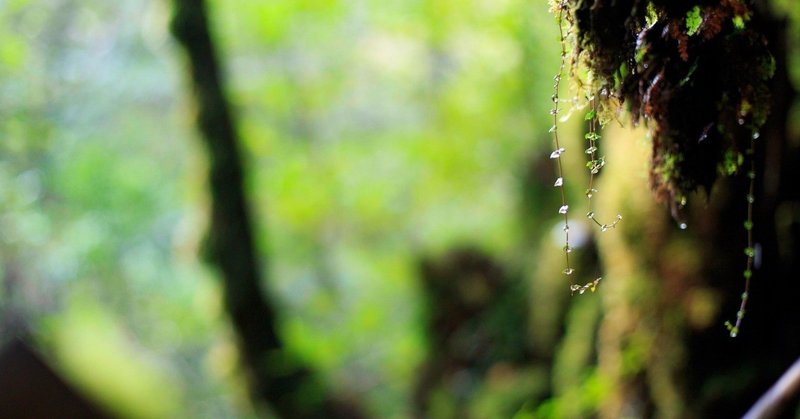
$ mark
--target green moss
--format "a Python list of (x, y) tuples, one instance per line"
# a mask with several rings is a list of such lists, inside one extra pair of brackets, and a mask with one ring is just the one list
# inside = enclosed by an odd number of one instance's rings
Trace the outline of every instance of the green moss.
[(744, 162), (744, 158), (742, 154), (732, 149), (727, 149), (724, 155), (723, 161), (720, 167), (721, 172), (727, 175), (731, 175), (735, 174)]
[(687, 35), (692, 36), (696, 34), (700, 28), (703, 21), (700, 12), (699, 6), (696, 6), (687, 12), (686, 17), (686, 27)]
[(620, 100), (630, 109), (633, 120), (646, 119), (653, 139), (653, 153), (651, 165), (651, 184), (658, 198), (670, 203), (676, 216), (679, 209), (674, 203), (698, 189), (709, 190), (720, 174), (728, 175), (736, 172), (736, 156), (726, 156), (726, 151), (746, 149), (753, 131), (764, 123), (769, 112), (768, 82), (774, 69), (774, 60), (767, 49), (764, 36), (753, 28), (743, 26), (753, 13), (744, 2), (734, 0), (699, 7), (666, 0), (631, 0), (616, 2), (569, 0), (565, 18), (576, 42), (571, 48), (577, 64), (589, 69), (591, 84), (581, 83), (587, 97), (600, 97), (599, 109), (614, 108)]
[(656, 8), (654, 7), (653, 3), (648, 3), (646, 9), (645, 23), (648, 28), (656, 24), (659, 18)]

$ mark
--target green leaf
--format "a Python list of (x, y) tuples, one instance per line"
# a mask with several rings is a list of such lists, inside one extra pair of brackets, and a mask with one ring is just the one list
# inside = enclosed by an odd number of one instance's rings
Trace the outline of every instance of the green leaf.
[(656, 10), (654, 5), (652, 3), (648, 3), (647, 6), (646, 24), (648, 28), (652, 27), (658, 20), (658, 14)]
[(740, 16), (734, 16), (732, 20), (733, 24), (736, 29), (740, 30), (745, 28), (745, 24), (744, 19)]
[(699, 6), (696, 6), (687, 12), (686, 21), (687, 35), (691, 36), (697, 33), (702, 22), (702, 18), (700, 15), (700, 10)]

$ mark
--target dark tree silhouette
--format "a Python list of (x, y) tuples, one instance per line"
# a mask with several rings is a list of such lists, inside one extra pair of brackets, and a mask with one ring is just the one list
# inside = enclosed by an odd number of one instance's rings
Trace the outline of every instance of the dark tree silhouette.
[(219, 271), (223, 283), (225, 306), (237, 334), (246, 372), (250, 379), (254, 399), (265, 402), (283, 418), (329, 417), (362, 417), (361, 413), (351, 405), (334, 399), (309, 369), (285, 350), (276, 330), (276, 313), (263, 288), (263, 261), (258, 260), (251, 219), (244, 187), (244, 175), (238, 135), (228, 102), (225, 96), (218, 57), (210, 33), (205, 4), (203, 0), (175, 0), (171, 30), (186, 52), (193, 91), (197, 109), (197, 124), (209, 158), (209, 184), (211, 196), (211, 217), (206, 246), (207, 257)]

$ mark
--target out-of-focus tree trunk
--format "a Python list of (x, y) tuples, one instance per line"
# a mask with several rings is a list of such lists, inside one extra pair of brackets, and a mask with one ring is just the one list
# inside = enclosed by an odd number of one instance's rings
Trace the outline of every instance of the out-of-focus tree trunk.
[[(605, 153), (609, 161), (599, 185), (598, 207), (600, 215), (624, 213), (624, 221), (615, 229), (599, 235), (600, 254), (605, 266), (605, 276), (601, 290), (604, 313), (598, 338), (600, 376), (614, 387), (602, 409), (602, 417), (652, 417), (656, 411), (660, 417), (679, 417), (683, 415), (680, 377), (685, 361), (680, 338), (686, 322), (682, 299), (688, 294), (707, 295), (698, 278), (700, 260), (694, 251), (698, 245), (689, 233), (679, 231), (666, 210), (655, 203), (648, 189), (645, 166), (649, 149), (643, 142), (644, 132), (615, 129), (605, 135)], [(697, 319), (708, 325), (712, 319)]]
[[(531, 374), (529, 350), (524, 333), (520, 333), (527, 314), (525, 288), (519, 279), (511, 277), (497, 261), (483, 251), (470, 246), (454, 248), (441, 256), (425, 256), (420, 262), (420, 274), (426, 299), (425, 322), (428, 351), (427, 359), (420, 369), (416, 380), (412, 402), (413, 414), (415, 418), (440, 417), (469, 418), (491, 416), (505, 417), (515, 414), (527, 399), (539, 396), (540, 388), (526, 384), (525, 374)], [(508, 404), (477, 412), (474, 400), (491, 385), (492, 375), (503, 377), (503, 381), (514, 384), (500, 391)]]
[(363, 416), (356, 409), (333, 398), (307, 367), (285, 350), (276, 330), (276, 313), (263, 288), (262, 262), (257, 259), (251, 217), (244, 189), (243, 164), (235, 125), (224, 93), (218, 58), (211, 38), (204, 0), (175, 0), (172, 31), (188, 55), (188, 64), (197, 111), (197, 123), (209, 157), (209, 183), (211, 199), (211, 217), (207, 241), (207, 256), (219, 271), (223, 282), (225, 305), (237, 335), (244, 360), (244, 367), (251, 381), (253, 396), (257, 402), (265, 402), (283, 418), (335, 417), (350, 418)]

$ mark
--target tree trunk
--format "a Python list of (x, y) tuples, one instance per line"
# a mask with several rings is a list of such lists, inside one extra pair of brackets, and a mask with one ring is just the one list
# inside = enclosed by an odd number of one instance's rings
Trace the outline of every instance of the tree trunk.
[(218, 58), (210, 35), (204, 0), (174, 0), (173, 33), (187, 54), (197, 112), (197, 122), (209, 159), (209, 183), (212, 209), (206, 251), (210, 261), (219, 271), (223, 284), (225, 306), (237, 335), (254, 399), (265, 402), (283, 418), (336, 417), (362, 417), (358, 411), (332, 398), (310, 371), (298, 360), (285, 350), (276, 330), (276, 315), (272, 304), (265, 294), (263, 287), (262, 261), (258, 261), (250, 213), (245, 195), (243, 167), (237, 132), (223, 88)]
[(747, 313), (737, 338), (731, 338), (722, 323), (735, 318), (744, 284), (746, 232), (742, 225), (746, 219), (748, 180), (743, 174), (718, 182), (705, 203), (702, 196), (691, 197), (695, 202), (689, 210), (688, 229), (682, 232), (669, 217), (667, 208), (656, 206), (644, 187), (645, 168), (631, 166), (632, 157), (641, 141), (615, 134), (605, 143), (609, 164), (600, 185), (600, 204), (604, 212), (621, 211), (626, 217), (615, 232), (601, 234), (599, 242), (606, 273), (603, 283), (604, 314), (598, 344), (600, 369), (612, 392), (601, 409), (603, 417), (741, 417), (795, 359), (800, 351), (800, 328), (796, 327), (800, 306), (796, 302), (800, 284), (795, 278), (800, 258), (800, 196), (794, 183), (800, 175), (800, 154), (787, 133), (788, 111), (794, 100), (794, 91), (787, 77), (785, 23), (761, 14), (750, 22), (766, 35), (777, 65), (771, 88), (772, 112), (756, 144), (755, 156), (757, 180), (753, 231), (759, 252), (755, 266)]

